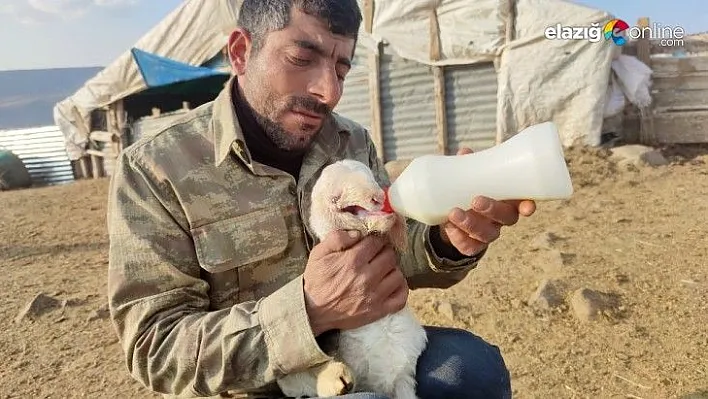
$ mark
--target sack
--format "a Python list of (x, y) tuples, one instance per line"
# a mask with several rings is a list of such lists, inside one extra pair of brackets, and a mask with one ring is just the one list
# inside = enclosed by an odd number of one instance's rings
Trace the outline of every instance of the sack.
[(639, 107), (645, 107), (651, 104), (652, 100), (650, 92), (651, 78), (652, 70), (645, 64), (635, 57), (622, 54), (617, 59), (612, 61), (612, 69), (615, 73), (625, 95), (630, 102)]
[(608, 118), (616, 115), (622, 112), (626, 104), (625, 96), (619, 84), (614, 76), (612, 76), (610, 85), (608, 87), (606, 101), (605, 100), (604, 118)]

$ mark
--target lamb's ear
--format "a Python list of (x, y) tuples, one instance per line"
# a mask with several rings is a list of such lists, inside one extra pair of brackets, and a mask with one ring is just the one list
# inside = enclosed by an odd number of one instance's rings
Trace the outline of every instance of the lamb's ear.
[(404, 217), (397, 214), (396, 221), (389, 231), (389, 237), (394, 248), (399, 252), (403, 252), (407, 250), (408, 246), (408, 235), (406, 221)]

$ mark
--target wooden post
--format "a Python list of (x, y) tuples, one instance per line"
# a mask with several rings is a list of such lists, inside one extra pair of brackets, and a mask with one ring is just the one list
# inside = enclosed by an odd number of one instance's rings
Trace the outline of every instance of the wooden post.
[[(651, 61), (651, 41), (642, 34), (638, 40), (636, 46), (637, 58), (644, 63), (650, 67)], [(637, 26), (641, 30), (650, 26), (649, 19), (648, 17), (642, 17), (638, 19)]]
[[(73, 115), (76, 122), (76, 125), (81, 134), (89, 141), (89, 147), (91, 143), (89, 128), (86, 125), (77, 108), (75, 106), (72, 110)], [(102, 177), (103, 167), (97, 165), (101, 163), (99, 159), (94, 155), (90, 155), (91, 147), (87, 152), (90, 156), (92, 168), (92, 174), (94, 178)], [(83, 163), (82, 165), (82, 173), (84, 170)], [(88, 174), (85, 176), (88, 177)]]
[(124, 147), (124, 145), (127, 141), (127, 137), (122, 136), (124, 135), (125, 128), (127, 121), (123, 100), (116, 100), (116, 105), (115, 109), (116, 115), (116, 124), (117, 134), (119, 138), (117, 143), (116, 154), (120, 153)]
[(81, 172), (81, 174), (80, 178), (84, 179), (90, 177), (89, 157), (85, 156), (82, 156), (79, 160), (79, 164)]
[(91, 162), (93, 175), (92, 178), (96, 179), (104, 176), (105, 170), (103, 164), (103, 158), (99, 155), (94, 152), (92, 152), (97, 150), (91, 150)]
[[(516, 7), (516, 0), (504, 0), (504, 4), (502, 6), (506, 8), (506, 13), (507, 19), (505, 25), (505, 45), (509, 45), (515, 38), (515, 29)], [(501, 121), (497, 120), (496, 127), (496, 139), (495, 141), (496, 145), (501, 144), (504, 140), (505, 133), (502, 128), (502, 124)]]
[[(378, 157), (386, 163), (383, 139), (380, 92), (380, 59), (382, 51), (381, 43), (377, 43), (376, 50), (372, 53), (368, 53), (369, 85), (371, 116), (371, 135), (376, 147)], [(371, 34), (372, 32), (374, 9), (374, 0), (364, 0), (364, 19), (365, 29), (367, 33)]]
[[(448, 136), (446, 108), (445, 75), (444, 66), (432, 66), (433, 71), (435, 103), (437, 141), (437, 150), (439, 154), (445, 155), (447, 152)], [(436, 10), (434, 7), (430, 13), (430, 59), (438, 62), (441, 58), (441, 48)]]
[[(639, 107), (640, 126), (639, 139), (641, 144), (651, 145), (655, 142), (653, 123), (653, 108), (650, 104), (648, 107)], [(637, 58), (650, 68), (652, 67), (651, 56), (651, 41), (643, 33), (638, 40), (636, 46), (637, 54)], [(651, 25), (648, 17), (642, 17), (638, 19), (637, 25), (639, 29), (643, 31)]]

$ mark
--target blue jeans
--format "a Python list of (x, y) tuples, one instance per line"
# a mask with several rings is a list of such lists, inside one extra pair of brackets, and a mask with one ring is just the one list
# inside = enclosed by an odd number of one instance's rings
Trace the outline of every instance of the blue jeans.
[[(418, 396), (422, 399), (449, 399), (464, 398), (468, 399), (479, 398), (493, 399), (500, 398), (511, 398), (510, 376), (499, 349), (495, 346), (486, 342), (479, 337), (469, 332), (457, 329), (425, 326), (428, 337), (428, 346), (419, 359), (417, 367)], [(346, 399), (389, 399), (384, 396), (370, 393), (357, 393), (335, 397)]]

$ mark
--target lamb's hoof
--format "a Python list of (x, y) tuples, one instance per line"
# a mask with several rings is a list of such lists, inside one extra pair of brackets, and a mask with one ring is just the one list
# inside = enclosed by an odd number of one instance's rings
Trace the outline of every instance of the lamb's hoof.
[(325, 397), (345, 395), (351, 392), (354, 387), (354, 378), (348, 366), (340, 362), (331, 362), (326, 365), (318, 375), (317, 386), (318, 396)]

